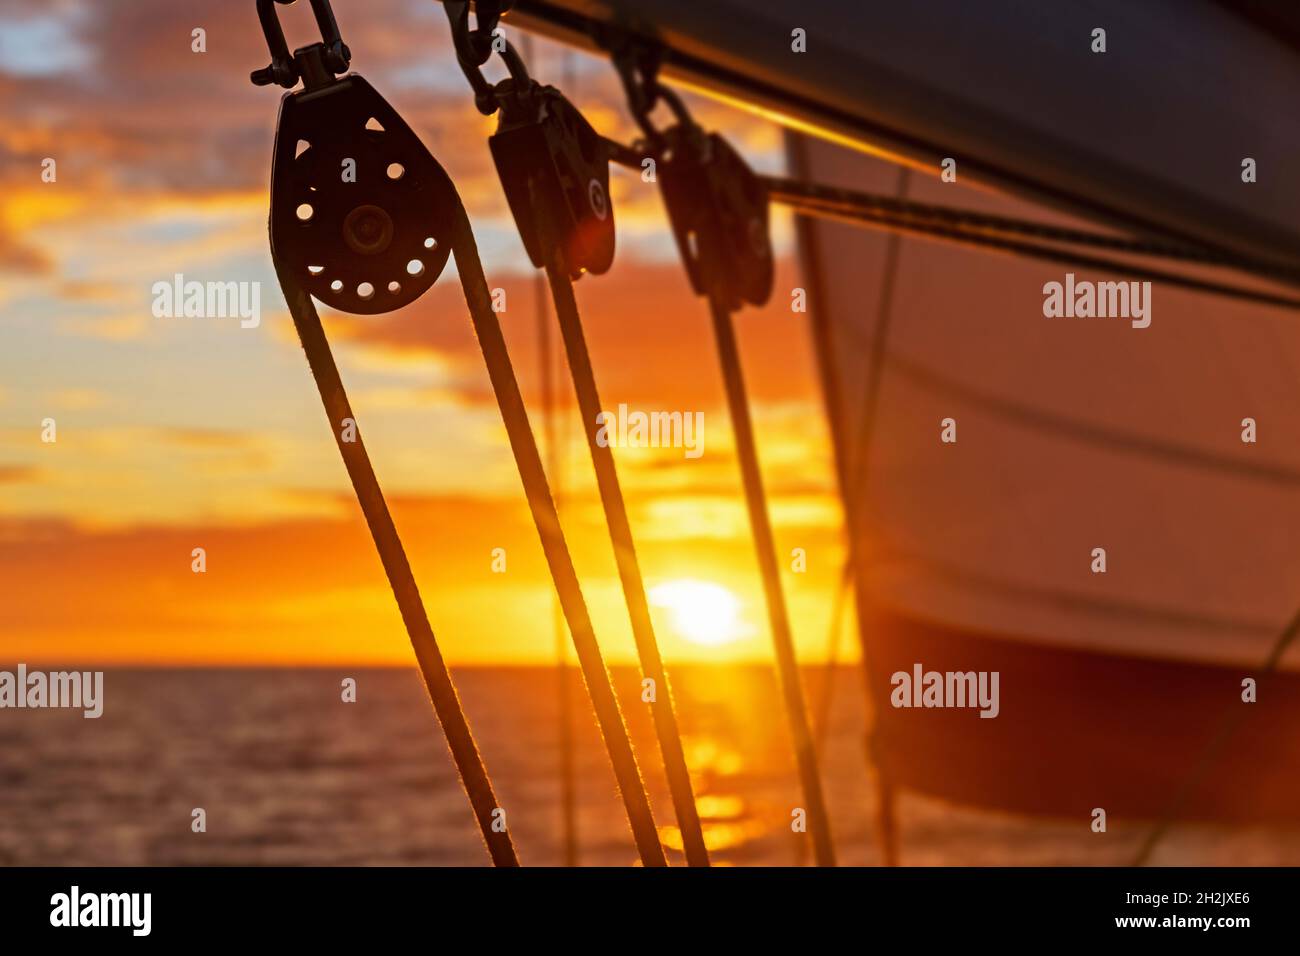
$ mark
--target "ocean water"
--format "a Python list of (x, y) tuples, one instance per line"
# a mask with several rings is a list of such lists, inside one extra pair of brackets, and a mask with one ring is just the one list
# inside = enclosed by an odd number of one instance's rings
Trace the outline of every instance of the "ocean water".
[[(487, 857), (417, 672), (413, 669), (107, 670), (104, 711), (100, 720), (84, 720), (79, 711), (0, 710), (0, 865), (295, 864), (312, 865), (486, 865)], [(778, 696), (768, 668), (748, 667), (680, 667), (670, 673), (706, 835), (716, 864), (789, 866), (807, 862), (806, 837), (790, 832), (791, 809), (801, 803)], [(523, 863), (556, 866), (563, 861), (564, 833), (560, 777), (560, 678), (554, 669), (467, 667), (454, 675)], [(903, 863), (916, 865), (1115, 864), (1130, 860), (1144, 832), (1140, 826), (1113, 824), (1107, 834), (1093, 834), (1085, 821), (1042, 821), (964, 808), (908, 793), (898, 803)], [(806, 670), (805, 684), (815, 704), (832, 688), (821, 757), (840, 862), (865, 866), (880, 862), (873, 838), (874, 792), (863, 749), (864, 711), (855, 670)], [(571, 668), (566, 686), (574, 738), (576, 838), (580, 865), (635, 865), (632, 841), (580, 678)], [(1175, 827), (1155, 859), (1163, 864), (1300, 865), (1300, 832), (1288, 829)], [(619, 669), (615, 678), (666, 845), (680, 848), (650, 722), (634, 671)], [(341, 702), (342, 678), (357, 680), (357, 703)], [(206, 811), (206, 833), (190, 829), (194, 808)]]

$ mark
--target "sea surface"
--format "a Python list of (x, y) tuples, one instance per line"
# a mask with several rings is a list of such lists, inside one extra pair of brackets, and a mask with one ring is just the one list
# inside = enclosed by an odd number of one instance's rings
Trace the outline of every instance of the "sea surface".
[[(337, 865), (487, 865), (486, 854), (418, 674), (414, 669), (107, 670), (102, 718), (85, 720), (79, 711), (0, 710), (0, 865), (272, 864)], [(637, 858), (579, 674), (540, 668), (464, 668), (454, 676), (524, 864), (559, 865), (566, 859), (560, 741), (561, 687), (568, 696), (574, 756), (574, 846), (582, 865), (633, 865)], [(771, 671), (758, 666), (696, 666), (670, 672), (706, 835), (716, 864), (785, 866), (808, 863), (806, 837), (790, 832), (791, 810), (802, 802)], [(1086, 821), (1044, 821), (969, 809), (908, 793), (898, 804), (904, 865), (1117, 864), (1129, 861), (1145, 831), (1135, 824), (1093, 834)], [(816, 714), (830, 697), (821, 756), (840, 862), (876, 865), (873, 786), (863, 749), (864, 711), (855, 670), (806, 670), (804, 680)], [(1300, 865), (1300, 832), (1292, 830), (1174, 827), (1154, 862), (1166, 864)], [(670, 859), (681, 863), (680, 843), (636, 673), (614, 672)], [(357, 702), (342, 702), (341, 683), (347, 676), (357, 680)], [(191, 829), (194, 809), (206, 811), (206, 833)]]

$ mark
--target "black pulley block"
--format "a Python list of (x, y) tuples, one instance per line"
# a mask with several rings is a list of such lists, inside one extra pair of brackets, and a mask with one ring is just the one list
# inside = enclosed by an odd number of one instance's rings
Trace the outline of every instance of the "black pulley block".
[(320, 301), (348, 313), (377, 314), (405, 306), (423, 294), (440, 275), (449, 257), (456, 195), (446, 173), (388, 102), (361, 77), (353, 74), (284, 96), (276, 135), (271, 190), (270, 239), (278, 268)]
[(763, 305), (771, 295), (774, 278), (774, 260), (770, 236), (768, 195), (761, 181), (734, 149), (717, 133), (705, 133), (697, 127), (679, 124), (664, 131), (658, 162), (658, 176), (672, 228), (694, 290), (700, 295), (721, 294), (733, 310), (742, 304)]
[[(585, 272), (602, 274), (612, 265), (615, 248), (614, 216), (609, 190), (609, 158), (602, 138), (575, 107), (555, 88), (534, 83), (527, 92), (503, 93), (498, 129), (488, 141), (506, 196), (526, 250), (535, 268), (545, 267), (548, 241), (560, 243), (571, 278), (577, 279)], [(538, 216), (547, 216), (555, 235), (547, 237)]]

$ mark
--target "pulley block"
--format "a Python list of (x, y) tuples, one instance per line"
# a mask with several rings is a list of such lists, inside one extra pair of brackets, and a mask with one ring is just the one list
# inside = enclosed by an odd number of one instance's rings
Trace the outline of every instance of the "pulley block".
[(658, 164), (662, 193), (679, 249), (695, 292), (702, 295), (721, 294), (732, 310), (743, 304), (763, 305), (771, 295), (774, 278), (774, 260), (770, 236), (768, 195), (760, 179), (734, 149), (717, 133), (706, 133), (693, 125), (678, 123), (663, 132)]
[(488, 142), (509, 204), (528, 255), (536, 268), (545, 267), (547, 237), (537, 217), (546, 216), (557, 234), (550, 240), (560, 242), (571, 278), (578, 279), (585, 271), (601, 275), (611, 267), (615, 249), (615, 224), (609, 189), (609, 159), (603, 140), (581, 113), (556, 88), (529, 81), (529, 87), (520, 93), (506, 88), (516, 80), (505, 80), (498, 88), (498, 98), (502, 105), (498, 128)]
[(351, 74), (339, 79), (327, 78), (283, 98), (277, 130), (272, 173), (270, 227), (272, 251), (279, 267), (319, 301), (346, 313), (375, 314), (394, 310), (415, 300), (435, 282), (448, 260), (455, 194), (445, 171), (387, 101), (359, 75)]

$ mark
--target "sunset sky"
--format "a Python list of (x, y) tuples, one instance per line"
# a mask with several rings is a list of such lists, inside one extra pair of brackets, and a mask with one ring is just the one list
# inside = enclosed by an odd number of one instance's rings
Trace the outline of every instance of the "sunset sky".
[[(269, 168), (279, 89), (252, 87), (247, 74), (269, 59), (251, 4), (9, 0), (0, 16), (0, 547), (0, 660), (174, 663), (409, 663), (410, 647), (334, 445), (272, 270), (266, 232)], [(455, 276), (450, 270), (423, 299), (402, 311), (368, 318), (321, 311), (441, 644), (451, 663), (552, 662), (551, 586)], [(681, 449), (617, 450), (647, 586), (658, 601), (661, 644), (669, 661), (768, 658), (770, 646), (706, 308), (688, 289), (654, 186), (618, 170), (613, 187), (620, 242), (614, 270), (579, 282), (578, 293), (605, 408), (704, 412), (704, 456), (687, 460)], [(431, 0), (381, 0), (336, 11), (356, 69), (389, 98), (448, 170), (468, 205), (491, 282), (508, 293), (502, 323), (540, 435), (535, 284), (486, 150), (493, 121), (479, 116), (452, 55), (442, 8)], [(772, 304), (737, 316), (780, 553), (805, 548), (808, 571), (784, 577), (798, 643), (806, 661), (823, 656), (833, 587), (842, 559), (841, 524), (806, 319), (789, 311), (795, 284), (788, 217), (778, 212), (774, 226), (780, 262)], [(630, 630), (565, 368), (559, 367), (562, 514), (599, 634), (611, 662), (634, 660)], [(600, 131), (626, 141), (634, 135), (609, 65), (537, 40), (530, 67), (541, 80), (561, 83)], [(244, 330), (236, 319), (154, 319), (151, 286), (180, 272), (188, 279), (261, 282), (262, 325)], [(704, 125), (723, 129), (760, 170), (783, 169), (780, 131), (770, 123), (706, 100), (690, 98)], [(282, 11), (291, 47), (314, 39), (307, 4)], [(207, 549), (207, 574), (191, 573), (193, 548)], [(191, 52), (193, 28), (207, 29), (207, 53)], [(492, 549), (506, 548), (507, 573), (492, 573)], [(57, 160), (57, 182), (41, 182), (44, 158)], [(41, 442), (45, 418), (57, 421), (57, 442)], [(692, 611), (718, 623), (701, 629)]]

